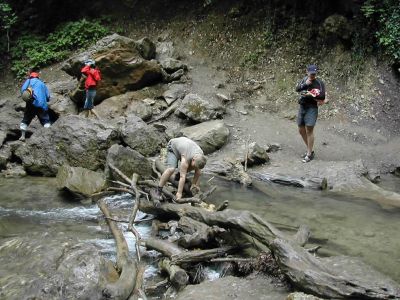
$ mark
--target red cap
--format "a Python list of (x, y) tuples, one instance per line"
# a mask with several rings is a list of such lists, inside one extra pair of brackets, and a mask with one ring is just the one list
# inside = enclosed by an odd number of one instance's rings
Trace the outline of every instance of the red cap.
[(34, 78), (38, 78), (40, 74), (36, 72), (31, 72), (29, 75), (29, 77)]

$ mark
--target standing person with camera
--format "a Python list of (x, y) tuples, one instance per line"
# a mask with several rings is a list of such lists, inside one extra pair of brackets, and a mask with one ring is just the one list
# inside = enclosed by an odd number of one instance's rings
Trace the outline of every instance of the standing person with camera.
[(322, 80), (317, 78), (317, 65), (308, 65), (306, 70), (307, 76), (302, 79), (296, 87), (296, 91), (300, 93), (300, 97), (298, 102), (300, 105), (297, 118), (297, 122), (300, 134), (307, 148), (307, 152), (302, 157), (302, 162), (307, 163), (314, 159), (315, 155), (313, 150), (314, 142), (314, 135), (313, 131), (318, 117), (318, 106), (328, 102), (325, 99), (325, 86)]
[(50, 119), (48, 112), (48, 103), (50, 99), (50, 94), (48, 89), (46, 85), (40, 78), (40, 71), (36, 68), (31, 68), (28, 73), (28, 78), (23, 84), (21, 88), (21, 92), (22, 98), (26, 103), (25, 111), (24, 112), (24, 116), (20, 124), (21, 136), (19, 140), (25, 141), (26, 137), (26, 131), (29, 125), (36, 116), (37, 116), (40, 122), (45, 128), (49, 128), (51, 124)]
[(94, 60), (90, 59), (85, 62), (85, 66), (81, 69), (81, 73), (86, 77), (85, 82), (86, 97), (84, 105), (85, 115), (87, 118), (92, 114), (99, 118), (93, 108), (94, 106), (94, 99), (96, 95), (96, 87), (98, 83), (101, 79), (101, 75), (100, 71), (96, 66)]

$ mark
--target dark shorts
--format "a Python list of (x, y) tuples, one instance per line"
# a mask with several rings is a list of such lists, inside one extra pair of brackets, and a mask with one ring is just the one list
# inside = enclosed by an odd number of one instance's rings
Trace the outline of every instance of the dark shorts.
[(31, 103), (27, 103), (25, 108), (23, 120), (21, 122), (27, 125), (29, 125), (35, 117), (36, 115), (43, 126), (46, 124), (50, 123), (50, 119), (49, 116), (48, 111), (43, 110), (42, 108), (36, 107)]
[(300, 105), (297, 118), (297, 122), (298, 126), (315, 126), (317, 120), (318, 114), (318, 107), (316, 106), (310, 106)]

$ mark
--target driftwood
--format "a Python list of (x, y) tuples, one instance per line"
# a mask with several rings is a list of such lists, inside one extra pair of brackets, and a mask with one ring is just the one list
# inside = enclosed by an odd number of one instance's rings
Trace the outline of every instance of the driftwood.
[(311, 254), (305, 249), (293, 243), (280, 239), (275, 239), (271, 244), (271, 249), (276, 260), (290, 282), (295, 286), (304, 291), (310, 292), (324, 298), (379, 299), (400, 299), (400, 287), (394, 281), (379, 273), (358, 259), (343, 256), (339, 256), (326, 258), (318, 258)]
[(125, 239), (122, 233), (119, 229), (115, 222), (111, 220), (112, 217), (109, 211), (107, 206), (104, 201), (100, 200), (97, 204), (105, 216), (108, 224), (116, 242), (117, 252), (117, 266), (121, 273), (119, 279), (114, 283), (109, 283), (103, 291), (103, 295), (108, 299), (128, 299), (134, 288), (136, 280), (136, 275), (137, 269), (135, 261), (129, 256), (129, 249)]
[(305, 179), (297, 178), (276, 174), (267, 173), (251, 172), (251, 177), (261, 181), (265, 181), (272, 182), (278, 184), (297, 187), (304, 188), (308, 188), (322, 190), (326, 190), (328, 187), (327, 178), (311, 178)]
[[(215, 225), (222, 228), (229, 229), (236, 229), (249, 235), (257, 239), (265, 245), (269, 246), (270, 243), (276, 236), (287, 240), (292, 240), (293, 238), (283, 233), (270, 223), (264, 220), (256, 214), (246, 211), (240, 211), (229, 209), (221, 211), (211, 212), (199, 207), (194, 207), (189, 205), (175, 204), (164, 204), (157, 209), (145, 201), (141, 202), (140, 210), (147, 213), (162, 216), (168, 216), (174, 218), (186, 216), (211, 226)], [(304, 241), (305, 238), (301, 239), (297, 235), (297, 239)], [(302, 233), (308, 236), (309, 234), (304, 231)]]
[(148, 238), (150, 239), (142, 240), (141, 244), (148, 249), (155, 250), (161, 253), (169, 258), (173, 264), (179, 264), (202, 262), (208, 261), (213, 258), (220, 257), (237, 250), (243, 247), (229, 246), (205, 250), (199, 250), (187, 251), (172, 243), (167, 241), (154, 238)]
[(183, 231), (184, 235), (177, 241), (179, 245), (185, 248), (202, 247), (209, 247), (212, 245), (216, 244), (215, 237), (222, 233), (226, 232), (226, 230), (215, 226), (210, 227), (203, 223), (190, 218), (185, 216), (179, 219), (178, 228)]
[(171, 262), (170, 259), (166, 258), (159, 262), (159, 266), (161, 270), (166, 272), (169, 276), (170, 281), (177, 290), (181, 290), (182, 289), (187, 285), (189, 281), (189, 277), (185, 270), (184, 270), (179, 266)]
[[(192, 235), (202, 231), (202, 228), (223, 228), (227, 230), (234, 229), (250, 236), (270, 249), (274, 258), (289, 281), (300, 290), (326, 298), (377, 299), (400, 299), (400, 288), (396, 283), (375, 271), (358, 260), (346, 257), (317, 258), (311, 253), (318, 248), (308, 249), (301, 247), (306, 244), (310, 235), (309, 229), (302, 225), (294, 235), (289, 235), (277, 229), (274, 225), (251, 212), (226, 209), (227, 203), (223, 204), (218, 211), (208, 211), (200, 207), (192, 206), (188, 204), (173, 204), (167, 203), (155, 208), (148, 200), (136, 202), (140, 210), (146, 213), (152, 214), (165, 220), (175, 220), (169, 226), (175, 228), (177, 220), (181, 219), (182, 229)], [(154, 238), (140, 241), (140, 244), (158, 251), (168, 258), (160, 262), (160, 267), (168, 273), (171, 281), (177, 281), (171, 276), (179, 272), (184, 280), (176, 286), (184, 286), (187, 273), (181, 267), (189, 267), (193, 272), (195, 263), (202, 262), (210, 262), (217, 259), (227, 260), (226, 254), (236, 251), (238, 247), (227, 246), (212, 249), (188, 251), (170, 242)], [(283, 177), (269, 177), (269, 181), (285, 184), (313, 187), (320, 189), (327, 187), (326, 180), (294, 180)], [(137, 198), (139, 193), (132, 184), (129, 188)], [(193, 226), (184, 225), (184, 222), (193, 223)], [(198, 271), (203, 267), (199, 264)], [(189, 246), (191, 242), (182, 245)], [(108, 223), (113, 221), (107, 218)], [(200, 194), (197, 198), (202, 199)], [(241, 263), (239, 259), (237, 263)]]

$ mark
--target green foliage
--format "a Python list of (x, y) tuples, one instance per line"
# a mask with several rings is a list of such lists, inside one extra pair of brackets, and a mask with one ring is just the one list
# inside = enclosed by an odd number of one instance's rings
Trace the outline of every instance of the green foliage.
[(31, 34), (20, 37), (15, 45), (11, 48), (12, 62), (12, 70), (20, 77), (24, 75), (29, 68), (34, 67), (42, 67), (55, 62), (65, 59), (71, 51), (90, 45), (107, 34), (108, 30), (103, 26), (97, 22), (91, 22), (84, 19), (76, 22), (69, 22), (60, 26), (46, 38)]
[(16, 23), (18, 19), (16, 15), (13, 11), (9, 4), (4, 2), (0, 0), (0, 23), (1, 31), (5, 31), (6, 32), (7, 46), (7, 51), (9, 51), (10, 43), (10, 35), (9, 33), (14, 24)]
[(377, 42), (395, 62), (400, 62), (400, 3), (396, 0), (386, 0), (382, 1), (376, 0), (367, 0), (362, 7), (362, 11), (365, 17), (369, 20), (369, 24), (376, 36)]
[(1, 28), (5, 30), (7, 30), (11, 28), (17, 21), (17, 17), (15, 13), (13, 11), (9, 4), (2, 1), (0, 1), (0, 20)]

